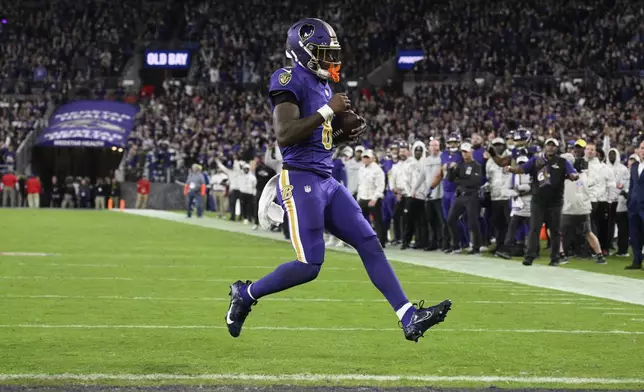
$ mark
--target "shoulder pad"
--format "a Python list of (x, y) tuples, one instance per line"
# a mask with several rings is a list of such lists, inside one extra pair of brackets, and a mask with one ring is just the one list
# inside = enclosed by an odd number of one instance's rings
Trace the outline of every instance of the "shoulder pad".
[(289, 91), (294, 95), (298, 102), (301, 101), (303, 94), (301, 94), (302, 88), (298, 77), (291, 68), (281, 68), (274, 72), (270, 78), (269, 87), (269, 93), (272, 97), (275, 93), (281, 91)]

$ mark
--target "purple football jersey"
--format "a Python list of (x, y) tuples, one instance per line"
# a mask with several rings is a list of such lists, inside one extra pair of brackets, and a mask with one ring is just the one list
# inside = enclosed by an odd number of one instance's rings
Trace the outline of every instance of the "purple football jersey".
[[(463, 159), (461, 154), (458, 150), (457, 152), (443, 151), (441, 154), (441, 166), (445, 165), (449, 166), (449, 164), (453, 162), (458, 163), (462, 163)], [(456, 184), (452, 181), (446, 180), (448, 179), (443, 179), (443, 192), (456, 192)]]
[(530, 158), (541, 151), (540, 147), (537, 145), (533, 145), (529, 146), (525, 146), (520, 148), (514, 147), (512, 150), (512, 158), (516, 160), (519, 156), (524, 155), (527, 151), (527, 157)]
[[(300, 117), (305, 118), (317, 112), (318, 109), (328, 103), (332, 95), (331, 89), (327, 81), (323, 81), (313, 74), (299, 67), (292, 68), (282, 68), (273, 73), (270, 79), (269, 92), (282, 91), (288, 91), (294, 94), (299, 103)], [(332, 155), (333, 144), (331, 120), (328, 120), (315, 130), (309, 139), (299, 144), (281, 148), (284, 164), (299, 169), (313, 172), (327, 177), (331, 176), (333, 168)]]

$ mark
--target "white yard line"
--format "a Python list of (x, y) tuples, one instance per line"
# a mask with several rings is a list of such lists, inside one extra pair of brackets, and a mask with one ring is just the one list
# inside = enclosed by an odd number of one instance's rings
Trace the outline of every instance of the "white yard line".
[(605, 312), (607, 313), (603, 313), (603, 315), (608, 315), (625, 316), (644, 316), (644, 313), (630, 313), (612, 312)]
[[(631, 310), (636, 310), (638, 309), (620, 307), (594, 306), (584, 306), (586, 307), (581, 307), (581, 309), (590, 310), (601, 310), (605, 311), (609, 309), (612, 310), (620, 311)], [(583, 304), (586, 305), (591, 305), (589, 304)]]
[[(27, 266), (32, 266), (36, 268), (44, 266), (60, 266), (86, 268), (124, 268), (135, 269), (139, 268), (162, 269), (206, 269), (217, 270), (217, 271), (225, 269), (257, 269), (274, 270), (277, 266), (239, 265), (221, 265), (214, 262), (210, 265), (180, 265), (182, 264), (172, 265), (142, 264), (107, 264), (103, 263), (99, 264), (73, 263), (67, 263), (45, 262), (41, 263), (23, 262), (17, 262), (12, 265)], [(364, 270), (364, 268), (352, 267), (326, 267), (325, 265), (324, 270), (340, 271), (355, 270)], [(449, 278), (449, 280), (458, 280), (455, 278)]]
[[(567, 268), (555, 268), (542, 265), (524, 266), (514, 261), (459, 255), (445, 255), (437, 252), (403, 251), (387, 248), (386, 253), (389, 259), (405, 263), (472, 275), (534, 286), (548, 289), (552, 289), (640, 305), (644, 305), (644, 280), (604, 274), (595, 273)], [(253, 231), (248, 226), (212, 218), (188, 219), (183, 214), (154, 210), (124, 210), (125, 213), (227, 231), (241, 233), (276, 240), (283, 240), (281, 234), (262, 231)], [(333, 249), (344, 252), (355, 253), (354, 249)], [(637, 275), (642, 271), (632, 271)]]
[[(229, 269), (237, 270), (238, 269), (260, 269), (270, 271), (275, 269), (277, 265), (269, 265), (265, 266), (257, 265), (222, 265), (215, 262), (210, 265), (188, 265), (178, 264), (174, 265), (152, 264), (120, 264), (102, 263), (98, 264), (88, 263), (62, 263), (43, 261), (39, 263), (29, 262), (15, 262), (11, 265), (28, 266), (36, 268), (40, 268), (43, 266), (60, 266), (78, 268), (116, 268), (139, 269), (206, 269), (218, 271)], [(323, 266), (322, 271), (365, 271), (364, 267), (333, 267)], [(446, 277), (440, 279), (443, 281), (454, 281), (458, 282), (467, 281), (470, 277), (459, 277), (449, 273), (445, 273)], [(499, 284), (499, 282), (490, 282), (493, 284)], [(472, 279), (471, 283), (476, 283)], [(514, 289), (520, 289), (519, 286)]]
[(445, 382), (504, 383), (553, 384), (588, 385), (592, 384), (611, 385), (640, 384), (644, 383), (644, 378), (591, 378), (569, 377), (517, 376), (494, 376), (478, 375), (474, 376), (464, 375), (455, 376), (421, 375), (380, 375), (358, 374), (219, 374), (199, 374), (195, 375), (181, 374), (108, 374), (104, 373), (82, 374), (73, 374), (69, 373), (55, 374), (29, 373), (21, 374), (0, 374), (0, 380), (39, 380), (43, 381), (62, 380), (91, 381), (107, 380), (128, 381), (176, 381), (180, 380), (209, 381), (231, 380), (238, 381), (258, 381), (281, 382), (287, 381), (314, 382), (327, 381), (331, 382), (352, 381), (393, 382), (408, 381), (431, 382)]
[[(182, 302), (200, 302), (204, 301), (223, 302), (231, 301), (229, 297), (160, 297), (138, 296), (129, 297), (123, 296), (87, 296), (46, 294), (40, 295), (17, 295), (7, 294), (5, 295), (0, 295), (0, 299), (32, 299), (55, 300), (59, 299), (86, 300), (111, 300), (134, 301)], [(345, 299), (323, 298), (298, 298), (266, 297), (261, 299), (262, 302), (319, 302), (358, 303), (381, 302), (386, 302), (386, 299)], [(549, 301), (488, 301), (484, 300), (462, 301), (458, 303), (473, 304), (502, 304), (533, 305), (585, 305), (589, 303), (570, 300), (558, 300), (554, 299)], [(439, 302), (439, 299), (434, 300)]]
[(0, 252), (0, 257), (40, 257), (55, 256), (58, 254), (52, 253), (30, 252)]
[[(126, 325), (120, 324), (42, 324), (32, 324), (25, 323), (21, 324), (4, 324), (0, 325), (0, 329), (152, 329), (185, 330), (214, 330), (227, 329), (227, 326), (209, 325), (148, 325), (130, 324)], [(585, 335), (644, 335), (644, 331), (602, 330), (565, 330), (543, 329), (489, 329), (467, 328), (460, 329), (442, 328), (435, 328), (431, 332), (468, 333), (525, 334), (562, 334)], [(336, 332), (384, 332), (401, 331), (401, 328), (374, 328), (352, 327), (299, 327), (277, 326), (247, 326), (245, 330), (291, 331), (313, 331)]]
[[(42, 276), (38, 275), (28, 276), (16, 276), (6, 275), (0, 277), (0, 279), (9, 280), (107, 280), (130, 281), (165, 281), (188, 282), (204, 282), (231, 283), (235, 280), (232, 278), (213, 278), (209, 279), (175, 278), (157, 277), (143, 278), (100, 276), (96, 277), (92, 276)], [(506, 283), (479, 283), (475, 282), (445, 281), (400, 281), (404, 284), (425, 285), (470, 285), (480, 287), (496, 287), (506, 285)], [(346, 280), (324, 279), (316, 279), (315, 283), (342, 284), (373, 284), (368, 280)]]

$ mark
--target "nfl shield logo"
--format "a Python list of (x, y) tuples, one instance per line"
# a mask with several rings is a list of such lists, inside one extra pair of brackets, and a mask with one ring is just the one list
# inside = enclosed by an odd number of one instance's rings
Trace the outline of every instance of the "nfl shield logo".
[(311, 191), (311, 186), (307, 185), (304, 188), (304, 189), (306, 193), (310, 193)]
[(284, 86), (288, 84), (290, 81), (292, 77), (291, 73), (289, 72), (284, 72), (279, 75), (279, 83)]

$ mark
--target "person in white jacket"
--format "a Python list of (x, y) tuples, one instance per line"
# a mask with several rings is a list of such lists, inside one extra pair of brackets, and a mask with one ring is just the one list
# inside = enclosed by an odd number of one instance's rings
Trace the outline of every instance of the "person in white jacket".
[(608, 226), (608, 234), (609, 248), (612, 249), (615, 232), (615, 227), (617, 219), (617, 210), (620, 199), (624, 199), (624, 211), (626, 211), (625, 207), (626, 201), (622, 195), (628, 191), (624, 191), (624, 188), (628, 189), (629, 185), (630, 173), (629, 169), (621, 163), (620, 154), (618, 150), (614, 148), (609, 150), (607, 162), (605, 163), (611, 168), (615, 181), (615, 187), (610, 188), (608, 198), (609, 203)]
[(362, 154), (364, 166), (359, 170), (360, 179), (357, 196), (359, 205), (362, 210), (363, 215), (368, 222), (372, 222), (380, 242), (384, 249), (387, 239), (387, 234), (384, 229), (382, 209), (382, 201), (384, 197), (385, 185), (385, 175), (383, 169), (375, 162), (373, 150), (365, 150)]
[(222, 170), (228, 177), (228, 191), (230, 215), (230, 221), (236, 221), (236, 205), (241, 196), (240, 189), (240, 176), (243, 175), (242, 166), (242, 161), (236, 159), (233, 161), (232, 168), (230, 169), (223, 165), (218, 158), (215, 161), (218, 168)]
[(608, 224), (608, 196), (611, 188), (616, 187), (615, 179), (611, 169), (597, 157), (597, 152), (596, 145), (592, 143), (587, 143), (585, 150), (585, 159), (588, 163), (588, 182), (593, 184), (590, 188), (590, 199), (592, 204), (591, 221), (591, 228), (598, 238), (602, 247), (603, 253), (607, 256), (609, 248), (608, 239), (609, 235)]
[(255, 175), (250, 169), (250, 165), (244, 161), (241, 165), (242, 169), (242, 175), (239, 176), (239, 184), (241, 196), (241, 215), (243, 218), (243, 223), (248, 224), (254, 220), (254, 211), (256, 210), (254, 206), (257, 181)]
[[(490, 221), (494, 229), (496, 240), (496, 251), (503, 251), (510, 217), (510, 205), (509, 200), (512, 194), (508, 188), (508, 183), (511, 181), (512, 173), (504, 172), (503, 168), (497, 164), (492, 159), (488, 159), (485, 166), (487, 181), (484, 187), (489, 188), (491, 203), (491, 210)], [(505, 157), (512, 154), (506, 147), (504, 139), (500, 138), (496, 138), (492, 141), (492, 145), (495, 150), (497, 156)]]
[(405, 143), (401, 143), (398, 150), (398, 160), (392, 167), (390, 171), (390, 187), (396, 198), (397, 202), (395, 207), (393, 220), (392, 224), (394, 233), (394, 241), (392, 241), (392, 245), (399, 245), (402, 241), (404, 230), (404, 216), (405, 204), (408, 196), (407, 183), (407, 175), (408, 177), (407, 166), (411, 160), (408, 159), (409, 151)]
[(211, 173), (209, 187), (210, 185), (215, 201), (216, 209), (216, 213), (219, 218), (223, 218), (228, 210), (228, 202), (226, 196), (226, 184), (228, 181), (228, 176), (218, 167), (214, 173)]
[(425, 144), (421, 141), (416, 141), (412, 146), (411, 156), (407, 161), (406, 191), (408, 195), (405, 205), (404, 214), (404, 232), (401, 250), (408, 249), (411, 241), (415, 236), (415, 249), (421, 249), (427, 248), (427, 231), (424, 207), (426, 196), (429, 190), (426, 186), (426, 178), (423, 170), (426, 151)]
[[(506, 185), (509, 194), (511, 199), (511, 206), (509, 226), (504, 241), (504, 245), (503, 249), (497, 249), (494, 255), (506, 259), (510, 259), (514, 256), (524, 256), (525, 252), (525, 233), (521, 236), (522, 240), (517, 242), (517, 234), (524, 231), (523, 229), (529, 225), (531, 213), (530, 207), (532, 198), (531, 191), (531, 176), (528, 174), (511, 174)], [(517, 165), (525, 164), (528, 160), (528, 156), (522, 155), (516, 158)]]
[(359, 182), (359, 171), (362, 166), (363, 168), (362, 155), (364, 151), (364, 146), (357, 146), (354, 150), (354, 158), (349, 160), (344, 163), (347, 177), (347, 188), (350, 194), (355, 198), (357, 198), (357, 194)]
[[(582, 171), (576, 181), (566, 179), (564, 185), (564, 204), (562, 210), (562, 236), (563, 240), (560, 246), (560, 264), (567, 263), (564, 251), (575, 233), (578, 233), (585, 237), (596, 256), (596, 261), (599, 265), (607, 263), (602, 252), (599, 241), (591, 229), (590, 215), (592, 210), (592, 205), (591, 198), (594, 192), (593, 188), (599, 184), (588, 181), (588, 172)], [(574, 165), (575, 159), (571, 153), (561, 154), (561, 157), (567, 160), (572, 165)]]
[(427, 226), (430, 231), (428, 237), (428, 247), (424, 250), (431, 251), (438, 249), (446, 249), (449, 245), (446, 240), (450, 235), (443, 216), (442, 207), (443, 188), (441, 181), (432, 191), (431, 184), (441, 170), (440, 143), (438, 140), (431, 140), (429, 144), (429, 155), (424, 159), (423, 169), (426, 181), (425, 188), (428, 192), (428, 196), (425, 205), (425, 213)]

